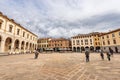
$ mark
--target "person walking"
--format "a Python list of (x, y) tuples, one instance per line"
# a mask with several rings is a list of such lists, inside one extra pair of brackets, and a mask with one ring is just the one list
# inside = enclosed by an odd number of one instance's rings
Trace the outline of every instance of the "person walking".
[(109, 62), (111, 60), (110, 56), (111, 56), (110, 52), (106, 52), (106, 54)]
[(90, 54), (88, 50), (86, 50), (85, 53), (86, 58), (86, 62), (89, 62), (89, 54)]
[(113, 51), (114, 50), (110, 49), (110, 53), (113, 58)]
[(35, 58), (33, 59), (37, 59), (39, 54), (38, 50), (35, 50)]
[(104, 55), (103, 50), (100, 50), (100, 55), (102, 60), (104, 60)]

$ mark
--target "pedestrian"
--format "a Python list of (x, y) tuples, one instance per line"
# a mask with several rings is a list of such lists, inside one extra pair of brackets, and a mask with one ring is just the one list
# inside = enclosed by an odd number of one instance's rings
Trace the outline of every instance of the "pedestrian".
[(100, 55), (102, 60), (104, 60), (104, 55), (103, 50), (100, 50)]
[(110, 57), (111, 56), (110, 52), (106, 52), (106, 54), (109, 62), (111, 60)]
[(110, 53), (113, 58), (113, 51), (114, 50), (110, 49)]
[(39, 54), (38, 50), (35, 50), (35, 58), (33, 59), (37, 59)]
[(88, 50), (86, 50), (85, 53), (86, 58), (86, 62), (89, 62), (89, 54), (90, 54)]

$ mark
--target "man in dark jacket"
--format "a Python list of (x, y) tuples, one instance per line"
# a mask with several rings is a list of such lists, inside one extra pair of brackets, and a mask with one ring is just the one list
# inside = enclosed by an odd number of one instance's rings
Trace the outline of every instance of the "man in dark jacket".
[(108, 61), (112, 60), (110, 58), (111, 55), (110, 52), (108, 52), (106, 53), (108, 60)]
[(86, 62), (89, 62), (89, 54), (90, 54), (88, 50), (86, 50), (85, 53), (86, 58)]
[(39, 54), (38, 50), (35, 50), (35, 58), (33, 59), (37, 59)]
[(103, 50), (100, 50), (100, 55), (102, 60), (104, 60), (104, 55)]

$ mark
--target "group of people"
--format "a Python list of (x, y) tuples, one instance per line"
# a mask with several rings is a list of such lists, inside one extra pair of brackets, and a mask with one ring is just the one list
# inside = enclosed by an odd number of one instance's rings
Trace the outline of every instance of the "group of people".
[[(109, 57), (113, 56), (113, 50), (111, 49), (110, 48), (108, 53), (108, 50), (106, 53), (108, 61), (110, 61), (112, 59)], [(85, 53), (86, 58), (86, 62), (89, 62), (89, 57), (90, 53), (89, 50), (86, 50)], [(35, 55), (34, 59), (37, 59), (39, 54), (39, 50), (36, 50), (34, 51)], [(104, 54), (103, 50), (98, 51), (100, 52), (101, 59), (104, 60)]]
[[(113, 50), (112, 49), (108, 49), (110, 50), (106, 52), (107, 58), (109, 62), (111, 59), (110, 57), (112, 56), (113, 58)], [(89, 55), (90, 53), (87, 49), (85, 52), (86, 60), (86, 62), (89, 62)], [(100, 55), (102, 60), (104, 60), (104, 54), (103, 50), (100, 50)]]

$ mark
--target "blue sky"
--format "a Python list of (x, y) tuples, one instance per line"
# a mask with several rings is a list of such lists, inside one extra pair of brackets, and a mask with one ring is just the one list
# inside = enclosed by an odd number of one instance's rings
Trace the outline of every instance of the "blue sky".
[(2, 12), (10, 18), (14, 19), (15, 21), (19, 23), (26, 28), (36, 34), (40, 37), (69, 37), (73, 36), (77, 34), (93, 32), (100, 31), (98, 32), (103, 32), (115, 29), (120, 28), (120, 0), (0, 0), (0, 11)]

